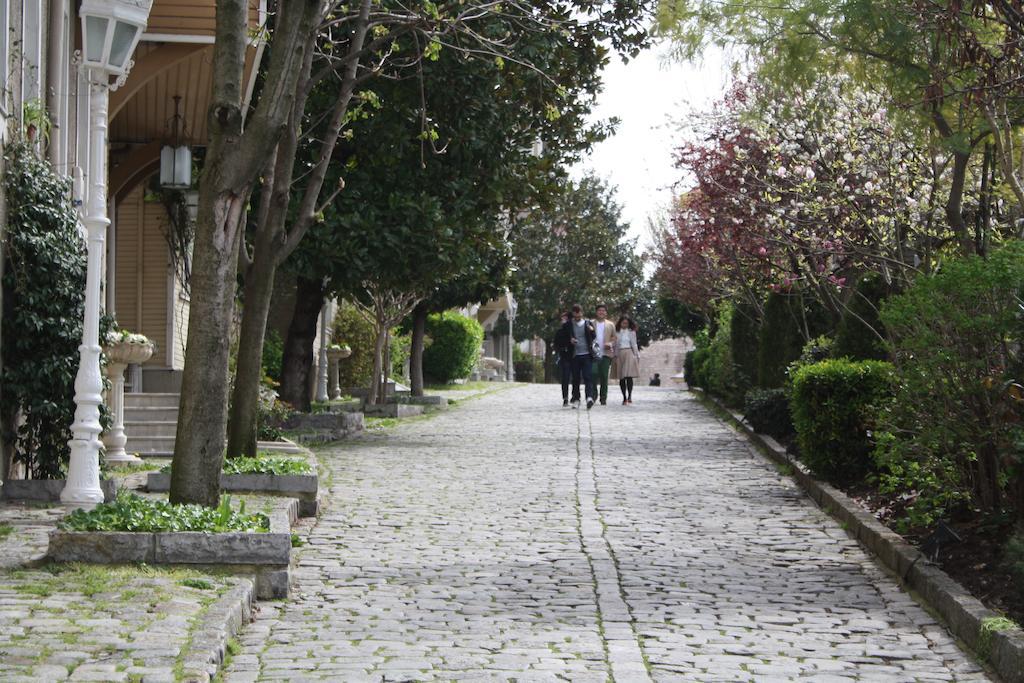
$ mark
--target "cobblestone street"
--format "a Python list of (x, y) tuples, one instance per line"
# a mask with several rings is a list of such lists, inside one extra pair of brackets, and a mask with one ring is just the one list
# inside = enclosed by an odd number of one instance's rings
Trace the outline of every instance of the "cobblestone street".
[(637, 389), (633, 406), (622, 406), (613, 386), (608, 404), (589, 411), (561, 409), (557, 387), (536, 385), (488, 394), (430, 419), (413, 421), (321, 452), (333, 478), (327, 509), (299, 551), (293, 600), (262, 604), (258, 619), (241, 634), (242, 648), (225, 674), (228, 681), (320, 678), (339, 681), (497, 680), (536, 681), (772, 681), (804, 677), (818, 681), (971, 681), (989, 680), (942, 628), (796, 487), (690, 397), (673, 388)]

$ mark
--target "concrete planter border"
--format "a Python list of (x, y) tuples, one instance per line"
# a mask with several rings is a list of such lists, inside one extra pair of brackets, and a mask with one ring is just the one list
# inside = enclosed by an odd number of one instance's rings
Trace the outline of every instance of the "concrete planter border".
[[(314, 517), (318, 511), (318, 474), (292, 475), (249, 474), (221, 474), (221, 491), (236, 493), (249, 493), (291, 497), (298, 500), (298, 516), (303, 517)], [(147, 490), (151, 492), (165, 492), (170, 490), (171, 473), (151, 472), (147, 476)]]
[[(4, 481), (0, 489), (0, 500), (12, 502), (60, 503), (60, 495), (66, 484), (66, 480), (25, 480), (13, 479)], [(99, 482), (104, 495), (105, 502), (109, 502), (116, 496), (117, 482), (113, 479), (106, 479)]]
[(384, 404), (369, 404), (364, 407), (364, 414), (375, 417), (405, 418), (417, 416), (424, 414), (424, 406), (407, 403), (388, 403)]
[(189, 647), (184, 654), (183, 671), (183, 680), (206, 681), (212, 680), (223, 664), (227, 653), (229, 640), (241, 631), (245, 624), (249, 623), (253, 617), (253, 608), (256, 598), (253, 582), (245, 578), (230, 589), (207, 610), (198, 628), (194, 633)]
[(847, 532), (877, 557), (879, 561), (895, 575), (933, 610), (939, 614), (953, 634), (962, 640), (996, 671), (1005, 683), (1024, 683), (1024, 630), (1016, 628), (995, 632), (987, 631), (985, 624), (999, 615), (985, 606), (966, 589), (930, 561), (919, 551), (836, 488), (815, 478), (802, 462), (786, 453), (786, 449), (769, 436), (757, 433), (744, 421), (742, 416), (702, 390), (690, 388), (692, 393), (729, 415), (736, 426), (771, 460), (790, 469), (795, 480), (821, 508), (844, 524)]
[(80, 562), (100, 564), (139, 563), (215, 567), (255, 576), (256, 596), (262, 599), (286, 598), (288, 594), (288, 575), (291, 547), (291, 524), (297, 516), (297, 501), (291, 500), (270, 513), (270, 530), (265, 533), (232, 532), (226, 533), (180, 532), (154, 533), (120, 532), (79, 532), (56, 530), (50, 532), (47, 558), (59, 562)]

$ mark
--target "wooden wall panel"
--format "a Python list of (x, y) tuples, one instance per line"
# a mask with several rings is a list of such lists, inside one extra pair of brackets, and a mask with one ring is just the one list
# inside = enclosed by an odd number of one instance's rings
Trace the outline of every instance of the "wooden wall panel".
[(168, 289), (169, 252), (162, 230), (167, 219), (163, 207), (157, 202), (145, 202), (143, 183), (127, 194), (118, 206), (115, 239), (115, 296), (116, 316), (121, 328), (144, 334), (156, 343), (157, 351), (145, 365), (156, 367), (167, 367)]

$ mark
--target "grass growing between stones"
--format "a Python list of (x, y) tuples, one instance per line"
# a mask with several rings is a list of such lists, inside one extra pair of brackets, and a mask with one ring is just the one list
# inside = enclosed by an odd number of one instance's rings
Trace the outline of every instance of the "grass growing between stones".
[(0, 541), (6, 540), (14, 531), (14, 527), (8, 524), (0, 524)]
[(987, 618), (982, 620), (976, 648), (979, 657), (984, 661), (988, 661), (991, 651), (992, 642), (994, 635), (1000, 632), (1018, 628), (1017, 623), (1008, 618), (1000, 616)]

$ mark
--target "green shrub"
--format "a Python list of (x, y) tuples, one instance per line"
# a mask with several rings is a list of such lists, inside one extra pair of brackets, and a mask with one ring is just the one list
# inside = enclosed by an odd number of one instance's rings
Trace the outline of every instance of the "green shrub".
[(513, 364), (516, 381), (525, 382), (534, 382), (543, 377), (543, 370), (542, 361), (536, 358), (531, 354), (521, 351), (518, 346), (513, 346)]
[[(222, 470), (224, 474), (260, 474), (283, 475), (297, 475), (308, 474), (312, 472), (312, 468), (306, 460), (299, 458), (291, 458), (272, 455), (263, 452), (254, 457), (247, 457), (225, 458)], [(170, 473), (172, 469), (172, 464), (168, 464), (160, 468), (161, 473)]]
[(684, 375), (684, 379), (688, 386), (697, 386), (695, 375), (694, 360), (697, 350), (695, 349), (689, 351), (685, 354), (683, 371)]
[(707, 367), (711, 352), (710, 348), (704, 347), (693, 350), (691, 353), (692, 365), (692, 381), (688, 380), (688, 384), (704, 389), (708, 389), (708, 382)]
[(17, 424), (17, 432), (3, 439), (14, 444), (15, 458), (26, 465), (30, 479), (61, 479), (69, 456), (70, 427), (75, 416), (74, 384), (78, 366), (84, 310), (86, 253), (78, 233), (76, 213), (70, 202), (70, 181), (62, 177), (26, 143), (16, 142), (5, 149), (6, 171), (2, 179), (8, 202), (4, 251), (2, 351), (3, 424)]
[(907, 524), (924, 526), (961, 508), (981, 510), (988, 513), (1011, 512), (1024, 517), (1024, 412), (1020, 342), (1023, 338), (1021, 308), (1024, 285), (1024, 243), (1015, 242), (992, 253), (988, 260), (974, 256), (946, 263), (937, 275), (919, 277), (906, 292), (886, 300), (880, 314), (892, 340), (899, 385), (895, 401), (880, 418), (881, 436), (876, 454), (884, 490), (903, 494), (910, 500)]
[(788, 391), (784, 389), (752, 389), (745, 395), (744, 410), (744, 418), (755, 431), (780, 439), (788, 438), (794, 434), (794, 428), (789, 403)]
[(735, 311), (732, 304), (724, 304), (716, 318), (715, 332), (706, 349), (707, 353), (696, 358), (700, 365), (695, 369), (702, 388), (717, 396), (730, 406), (741, 405), (744, 392), (743, 379), (732, 359), (731, 329)]
[(1013, 534), (1007, 542), (1003, 550), (1003, 563), (1006, 567), (1017, 579), (1017, 584), (1024, 593), (1024, 527)]
[(885, 360), (889, 357), (884, 340), (886, 332), (879, 314), (879, 309), (884, 298), (890, 294), (890, 290), (881, 275), (874, 273), (864, 276), (859, 280), (843, 312), (836, 330), (834, 352), (836, 357), (846, 357), (856, 360)]
[(275, 382), (280, 382), (283, 356), (283, 342), (277, 330), (269, 328), (266, 332), (262, 353), (262, 360), (263, 376)]
[(787, 369), (792, 362), (798, 359), (807, 340), (828, 332), (830, 328), (829, 316), (819, 303), (797, 291), (790, 293), (772, 293), (766, 300), (760, 334), (758, 353), (757, 385), (762, 388), (777, 388), (785, 385), (787, 378)]
[(425, 376), (433, 381), (443, 383), (468, 377), (477, 364), (483, 339), (483, 329), (479, 322), (455, 312), (447, 312), (440, 314), (433, 314), (427, 319), (426, 333), (433, 341), (423, 354), (423, 371)]
[(335, 343), (346, 344), (353, 350), (351, 356), (339, 362), (340, 387), (369, 387), (373, 371), (373, 358), (376, 335), (373, 324), (362, 316), (352, 303), (342, 302), (335, 316), (333, 327), (333, 339)]
[(194, 504), (175, 505), (166, 501), (149, 499), (121, 490), (114, 501), (103, 503), (88, 511), (79, 509), (66, 516), (59, 524), (59, 528), (70, 531), (176, 532), (182, 531), (219, 532), (243, 531), (248, 532), (265, 532), (269, 530), (269, 519), (264, 513), (246, 514), (244, 508), (244, 500), (237, 512), (231, 509), (230, 497), (223, 497), (217, 509)]
[(391, 371), (389, 376), (400, 381), (404, 378), (405, 364), (410, 357), (411, 353), (411, 332), (402, 334), (400, 328), (397, 327), (391, 330), (390, 341), (390, 351)]
[(843, 359), (834, 359), (801, 367), (792, 378), (791, 408), (801, 459), (817, 476), (839, 486), (858, 482), (872, 470), (871, 453), (874, 445), (872, 437), (873, 423), (877, 408), (890, 399), (893, 391), (893, 373), (891, 364), (878, 361), (851, 361)]
[(291, 405), (278, 399), (275, 391), (261, 386), (257, 407), (257, 439), (263, 441), (275, 441), (280, 440), (283, 434), (282, 426), (294, 411)]
[(744, 389), (751, 387), (757, 381), (758, 373), (758, 357), (761, 319), (759, 310), (754, 306), (746, 303), (738, 303), (735, 308), (731, 321), (730, 340), (730, 354), (733, 365), (736, 369), (738, 382)]

